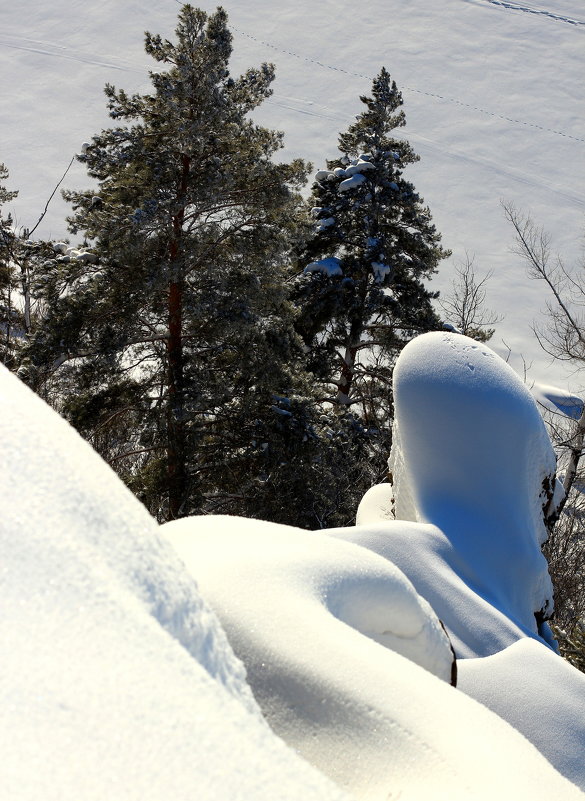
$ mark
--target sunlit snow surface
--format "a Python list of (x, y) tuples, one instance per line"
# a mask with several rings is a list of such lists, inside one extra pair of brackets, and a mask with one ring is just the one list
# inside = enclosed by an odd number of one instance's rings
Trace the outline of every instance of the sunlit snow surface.
[(0, 445), (3, 463), (0, 472), (0, 605), (0, 798), (15, 801), (80, 801), (112, 799), (144, 801), (244, 799), (266, 801), (303, 798), (341, 800), (341, 793), (280, 743), (264, 723), (246, 683), (242, 666), (234, 656), (218, 623), (168, 544), (159, 535), (156, 523), (93, 452), (59, 417), (0, 366)]
[[(245, 662), (251, 687), (270, 725), (284, 740), (356, 798), (381, 801), (387, 798), (449, 800), (509, 798), (530, 800), (580, 797), (523, 738), (503, 721), (400, 653), (414, 653), (418, 661), (445, 675), (450, 656), (437, 646), (432, 618), (394, 567), (363, 549), (320, 534), (243, 518), (206, 516), (169, 523), (162, 528), (200, 584), (203, 593), (218, 614), (236, 653)], [(416, 638), (411, 635), (427, 620)], [(400, 632), (408, 642), (400, 644)]]
[[(449, 629), (459, 656), (486, 656), (510, 645), (520, 636), (538, 637), (535, 613), (552, 611), (552, 587), (541, 545), (548, 537), (542, 512), (554, 487), (555, 456), (533, 397), (512, 369), (488, 347), (457, 334), (435, 332), (416, 338), (402, 352), (394, 372), (395, 423), (390, 468), (393, 479), (392, 499), (385, 486), (370, 491), (357, 515), (369, 525), (363, 535), (374, 550), (381, 550), (407, 574), (419, 592), (429, 601)], [(426, 525), (392, 527), (392, 537), (376, 531), (375, 516), (382, 522), (392, 512), (397, 519)], [(355, 531), (346, 535), (353, 540), (362, 536)]]
[[(12, 376), (0, 368), (0, 439), (4, 469), (0, 472), (1, 646), (0, 797), (18, 801), (152, 800), (333, 801), (347, 796), (370, 801), (389, 799), (449, 801), (502, 798), (531, 801), (582, 798), (582, 794), (546, 761), (543, 754), (570, 779), (583, 784), (580, 714), (584, 679), (547, 648), (483, 599), (486, 637), (493, 628), (510, 647), (488, 658), (463, 660), (463, 692), (450, 686), (452, 659), (449, 644), (430, 606), (374, 541), (412, 534), (411, 550), (417, 551), (416, 532), (435, 537), (440, 529), (427, 523), (382, 520), (340, 532), (312, 533), (258, 521), (216, 517), (192, 518), (159, 528), (107, 467), (64, 422)], [(444, 570), (440, 557), (421, 549), (417, 557), (431, 572)], [(481, 617), (477, 604), (466, 625), (474, 627)], [(531, 573), (518, 577), (531, 586)], [(535, 668), (538, 676), (522, 684)], [(285, 742), (274, 736), (260, 715)]]

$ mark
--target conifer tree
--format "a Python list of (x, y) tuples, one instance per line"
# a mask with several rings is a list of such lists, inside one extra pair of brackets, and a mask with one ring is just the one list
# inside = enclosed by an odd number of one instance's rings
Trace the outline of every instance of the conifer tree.
[[(20, 372), (24, 377), (22, 360), (26, 344), (38, 322), (40, 311), (35, 293), (34, 276), (39, 264), (45, 261), (51, 250), (50, 244), (41, 240), (35, 241), (29, 240), (27, 229), (17, 230), (10, 214), (4, 217), (1, 210), (2, 205), (13, 200), (18, 196), (18, 192), (8, 190), (4, 184), (0, 183), (0, 360), (11, 370)], [(9, 175), (5, 165), (0, 163), (0, 182), (8, 179)]]
[(0, 361), (10, 367), (13, 359), (13, 337), (14, 327), (19, 325), (18, 314), (13, 304), (14, 274), (13, 262), (14, 236), (12, 229), (12, 221), (10, 215), (4, 217), (2, 213), (2, 205), (13, 200), (17, 195), (17, 191), (9, 191), (3, 183), (9, 176), (8, 171), (4, 164), (0, 163), (0, 338)]
[(403, 177), (405, 167), (419, 159), (407, 141), (395, 137), (395, 130), (405, 125), (401, 94), (385, 69), (373, 81), (371, 97), (360, 97), (366, 108), (339, 138), (340, 157), (327, 162), (327, 169), (317, 172), (311, 198), (312, 212), (316, 220), (315, 232), (302, 258), (303, 273), (297, 282), (296, 299), (302, 313), (298, 327), (310, 352), (311, 364), (316, 373), (334, 389), (329, 399), (340, 406), (351, 406), (366, 421), (370, 420), (382, 396), (389, 397), (392, 365), (397, 353), (414, 334), (441, 326), (431, 306), (432, 295), (421, 282), (435, 272), (440, 260), (449, 255), (440, 245), (441, 238), (431, 220), (431, 214), (412, 184)]
[(281, 144), (281, 134), (252, 123), (247, 114), (269, 96), (275, 71), (266, 63), (234, 80), (228, 73), (231, 41), (223, 8), (210, 15), (185, 4), (179, 14), (175, 43), (146, 33), (146, 52), (166, 69), (151, 73), (152, 93), (140, 95), (106, 86), (109, 114), (117, 124), (93, 137), (80, 156), (98, 189), (65, 193), (75, 212), (69, 219), (71, 233), (85, 235), (81, 257), (62, 255), (47, 268), (43, 282), (49, 317), (30, 350), (37, 363), (51, 364), (62, 385), (64, 412), (105, 456), (160, 519), (174, 518), (206, 508), (206, 497), (215, 511), (234, 511), (230, 501), (242, 496), (242, 477), (251, 468), (248, 484), (267, 482), (271, 445), (256, 429), (264, 427), (275, 433), (285, 417), (293, 428), (309, 406), (299, 400), (293, 412), (275, 398), (302, 397), (304, 388), (289, 303), (283, 287), (283, 263), (299, 233), (297, 188), (305, 181), (305, 163), (276, 164), (270, 159)]

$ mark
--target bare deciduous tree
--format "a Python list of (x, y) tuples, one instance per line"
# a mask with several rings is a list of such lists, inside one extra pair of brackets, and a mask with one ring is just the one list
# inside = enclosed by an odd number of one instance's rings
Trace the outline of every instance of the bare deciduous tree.
[(503, 319), (491, 310), (485, 308), (486, 286), (492, 275), (491, 270), (482, 279), (478, 279), (474, 267), (474, 257), (466, 253), (466, 262), (455, 266), (456, 276), (453, 281), (450, 293), (440, 300), (440, 306), (446, 317), (446, 321), (457, 329), (460, 333), (482, 342), (488, 341), (496, 330), (490, 327)]
[[(559, 478), (562, 480), (565, 496), (558, 508), (558, 521), (551, 528), (550, 538), (543, 549), (548, 560), (555, 593), (555, 621), (553, 628), (563, 655), (574, 665), (585, 672), (585, 471), (580, 463), (585, 447), (585, 404), (581, 406), (580, 416), (543, 415), (559, 456)], [(567, 268), (562, 258), (551, 251), (551, 237), (544, 229), (535, 224), (529, 214), (521, 212), (511, 203), (503, 203), (504, 214), (515, 230), (515, 244), (513, 249), (527, 264), (530, 277), (547, 285), (549, 297), (546, 302), (546, 323), (532, 327), (541, 348), (555, 359), (570, 363), (577, 375), (585, 366), (585, 259), (574, 269)]]

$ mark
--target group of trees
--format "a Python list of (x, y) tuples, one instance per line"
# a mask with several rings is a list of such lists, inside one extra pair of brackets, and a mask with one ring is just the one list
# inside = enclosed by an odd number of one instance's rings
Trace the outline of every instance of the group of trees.
[[(160, 521), (203, 512), (242, 514), (312, 528), (350, 523), (364, 490), (385, 478), (392, 417), (391, 371), (400, 349), (417, 333), (442, 327), (424, 283), (446, 256), (428, 210), (403, 171), (419, 157), (395, 131), (405, 124), (401, 93), (384, 68), (374, 80), (370, 96), (360, 97), (365, 109), (339, 138), (338, 155), (316, 174), (308, 202), (299, 194), (311, 167), (300, 159), (284, 165), (272, 159), (282, 144), (282, 134), (255, 124), (249, 115), (270, 93), (274, 67), (264, 64), (234, 79), (229, 74), (231, 39), (224, 10), (209, 14), (185, 4), (179, 14), (175, 43), (146, 33), (146, 51), (161, 67), (150, 74), (152, 93), (133, 96), (107, 85), (106, 98), (114, 126), (95, 135), (78, 157), (94, 182), (88, 191), (63, 193), (73, 208), (68, 228), (81, 244), (43, 242), (16, 228), (1, 208), (17, 196), (7, 188), (8, 172), (0, 163), (0, 359), (72, 422)], [(565, 451), (567, 501), (547, 546), (557, 601), (557, 633), (567, 656), (582, 667), (585, 660), (585, 516), (581, 462), (585, 432), (585, 414), (556, 438)], [(504, 211), (515, 230), (519, 252), (551, 292), (550, 325), (536, 334), (546, 350), (577, 365), (585, 361), (585, 323), (579, 315), (585, 288), (560, 262), (551, 265), (548, 239), (528, 218), (509, 206)], [(484, 310), (485, 280), (477, 280), (469, 257), (441, 308), (459, 331), (485, 342), (498, 316)]]
[[(375, 80), (363, 112), (339, 140), (340, 156), (317, 174), (309, 203), (299, 195), (310, 167), (300, 159), (286, 165), (272, 160), (282, 143), (282, 134), (255, 124), (249, 114), (270, 94), (274, 67), (265, 64), (233, 79), (228, 72), (231, 39), (224, 10), (209, 14), (185, 4), (180, 12), (174, 43), (146, 33), (146, 51), (161, 68), (150, 73), (152, 92), (132, 95), (108, 85), (105, 92), (113, 125), (85, 143), (79, 156), (94, 183), (88, 191), (63, 193), (73, 209), (67, 225), (80, 244), (34, 242), (14, 231), (10, 219), (3, 220), (0, 282), (3, 361), (57, 408), (86, 437), (161, 521), (199, 512), (225, 512), (255, 516), (312, 528), (350, 522), (362, 491), (384, 477), (391, 416), (390, 372), (399, 350), (415, 333), (441, 327), (423, 283), (445, 256), (428, 210), (402, 171), (417, 158), (405, 140), (393, 138), (393, 130), (405, 124), (401, 96), (385, 68)], [(3, 185), (0, 204), (14, 197)]]

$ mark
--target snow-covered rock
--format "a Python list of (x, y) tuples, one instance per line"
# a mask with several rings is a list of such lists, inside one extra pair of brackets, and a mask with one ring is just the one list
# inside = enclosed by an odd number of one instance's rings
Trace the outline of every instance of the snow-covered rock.
[[(548, 536), (543, 511), (554, 489), (555, 455), (533, 397), (512, 369), (487, 346), (460, 335), (438, 332), (417, 337), (402, 352), (394, 372), (396, 423), (390, 469), (393, 475), (396, 518), (435, 525), (441, 532), (435, 535), (428, 526), (420, 536), (420, 545), (433, 561), (438, 554), (456, 583), (463, 582), (468, 592), (487, 603), (528, 636), (538, 637), (535, 613), (552, 611), (552, 588), (541, 546)], [(459, 653), (469, 656), (493, 653), (485, 641), (481, 649), (472, 627), (455, 623), (461, 613), (468, 617), (472, 609), (453, 608), (455, 602), (436, 579), (434, 583), (437, 596), (431, 603), (445, 623), (451, 617), (456, 628), (451, 630), (459, 644)], [(397, 563), (425, 595), (398, 559), (399, 543), (395, 544)], [(503, 639), (494, 650), (500, 650), (513, 642)]]
[(450, 659), (433, 616), (392, 565), (359, 548), (318, 533), (243, 518), (206, 516), (168, 523), (163, 528), (221, 620), (236, 653), (244, 660), (252, 689), (270, 725), (289, 745), (359, 800), (380, 801), (393, 797), (409, 800), (460, 801), (500, 798), (528, 801), (581, 798), (581, 793), (551, 767), (535, 748), (499, 717), (399, 653), (397, 648), (443, 675)]

